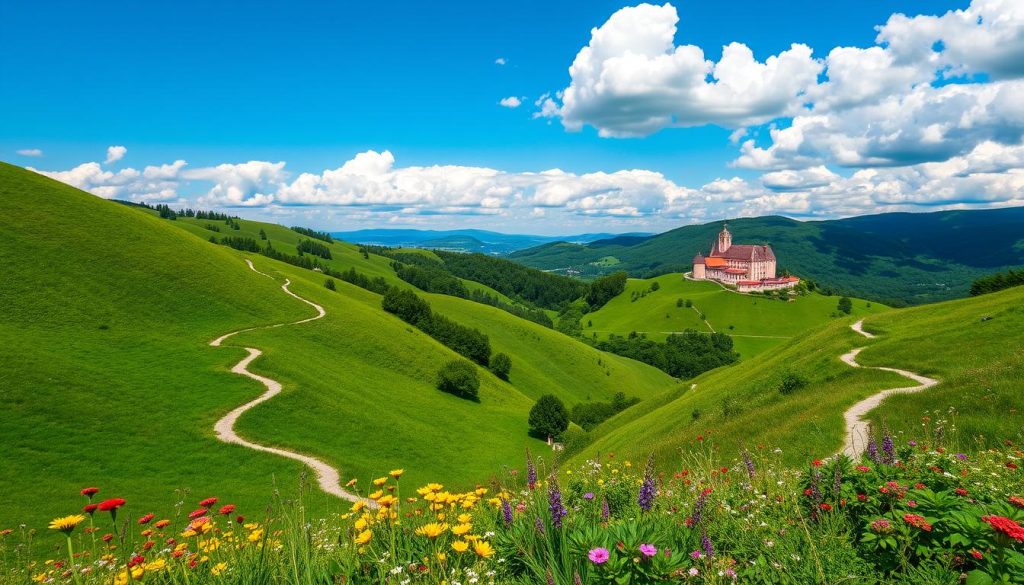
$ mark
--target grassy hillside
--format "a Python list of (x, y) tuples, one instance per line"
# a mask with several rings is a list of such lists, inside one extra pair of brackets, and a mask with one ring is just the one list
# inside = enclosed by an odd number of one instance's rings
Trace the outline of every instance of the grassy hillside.
[[(736, 350), (746, 359), (836, 318), (838, 297), (811, 293), (789, 302), (771, 299), (758, 295), (743, 295), (723, 289), (719, 284), (706, 281), (698, 282), (685, 280), (682, 274), (672, 273), (649, 279), (628, 279), (625, 291), (598, 310), (582, 317), (584, 335), (605, 338), (610, 334), (627, 335), (634, 331), (645, 334), (652, 339), (662, 340), (670, 333), (689, 329), (724, 332), (733, 337)], [(886, 305), (855, 299), (853, 303), (853, 316), (864, 316), (886, 310)], [(658, 290), (650, 290), (654, 283), (658, 284)], [(692, 307), (686, 307), (686, 300), (691, 301)], [(699, 313), (704, 313), (705, 320), (701, 320)]]
[[(802, 222), (776, 216), (729, 220), (735, 243), (771, 244), (778, 258), (779, 268), (817, 281), (821, 284), (855, 296), (901, 305), (925, 303), (965, 296), (972, 279), (1024, 263), (1024, 207), (975, 211), (950, 211), (922, 214), (894, 213), (826, 221)], [(702, 225), (686, 226), (649, 238), (618, 238), (585, 244), (553, 243), (514, 253), (510, 257), (520, 262), (546, 270), (575, 271), (587, 276), (618, 270), (627, 270), (631, 276), (644, 277), (665, 273), (688, 271), (695, 252), (706, 253), (721, 228), (721, 221)]]
[[(881, 335), (875, 340), (867, 340), (848, 329), (854, 318), (839, 319), (802, 337), (788, 341), (778, 349), (731, 367), (712, 371), (693, 380), (695, 387), (673, 391), (624, 411), (591, 432), (597, 439), (576, 456), (578, 460), (597, 453), (617, 452), (635, 459), (654, 452), (668, 469), (679, 461), (679, 451), (692, 449), (699, 434), (714, 439), (722, 459), (733, 459), (742, 445), (780, 446), (784, 462), (795, 464), (833, 453), (843, 441), (842, 411), (859, 400), (884, 388), (908, 386), (907, 380), (893, 373), (846, 366), (837, 357), (854, 347), (869, 346), (858, 358), (861, 364), (903, 368), (940, 379), (940, 385), (924, 393), (890, 398), (873, 414), (873, 420), (897, 431), (921, 431), (922, 415), (944, 421), (946, 436), (962, 447), (984, 447), (1006, 438), (1019, 438), (1024, 430), (1024, 395), (1020, 391), (1020, 374), (1024, 358), (1019, 332), (1024, 325), (1024, 286), (1002, 292), (907, 310), (895, 310), (867, 317), (865, 328)], [(785, 396), (779, 391), (788, 373), (806, 380), (806, 387)]]
[[(511, 354), (514, 363), (510, 385), (481, 370), (480, 403), (459, 399), (434, 389), (437, 368), (457, 355), (380, 308), (380, 296), (339, 281), (335, 292), (325, 288), (323, 275), (207, 242), (206, 220), (162, 220), (149, 211), (109, 202), (15, 167), (0, 165), (0, 262), (4, 267), (0, 340), (7, 349), (0, 357), (0, 437), (7, 450), (0, 466), (0, 488), (15, 505), (0, 510), (0, 524), (48, 518), (59, 512), (51, 507), (85, 485), (98, 484), (106, 495), (129, 496), (134, 512), (174, 505), (177, 487), (257, 509), (266, 501), (275, 482), (288, 494), (305, 468), (287, 460), (215, 441), (211, 426), (225, 412), (262, 392), (260, 385), (227, 371), (244, 354), (239, 346), (259, 347), (265, 353), (249, 369), (283, 382), (284, 393), (245, 414), (238, 423), (239, 434), (256, 441), (312, 454), (341, 469), (343, 477), (368, 477), (396, 467), (406, 467), (411, 482), (441, 479), (465, 486), (487, 478), (499, 462), (517, 463), (528, 444), (541, 451), (543, 444), (526, 436), (528, 410), (540, 392), (560, 394), (570, 405), (589, 396), (600, 400), (623, 388), (643, 398), (675, 385), (669, 377), (645, 365), (596, 352), (584, 344), (485, 305), (448, 297), (432, 298), (440, 312), (489, 333), (496, 350)], [(220, 348), (207, 347), (208, 340), (229, 330), (308, 317), (311, 308), (279, 290), (284, 277), (292, 280), (294, 292), (325, 306), (327, 317), (308, 324), (242, 333)], [(356, 247), (339, 242), (330, 245), (334, 259), (324, 264), (381, 276), (400, 286), (385, 257), (363, 257)], [(255, 237), (262, 228), (277, 248), (290, 254), (302, 236), (279, 226), (241, 221), (241, 228), (217, 234)], [(278, 282), (251, 272), (242, 261), (247, 256)], [(316, 506), (335, 506), (325, 497), (316, 497)]]

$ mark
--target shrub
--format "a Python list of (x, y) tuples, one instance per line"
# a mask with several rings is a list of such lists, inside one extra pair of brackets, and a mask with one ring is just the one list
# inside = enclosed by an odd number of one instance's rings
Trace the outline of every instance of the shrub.
[(563, 403), (558, 397), (549, 394), (541, 396), (531, 409), (527, 420), (530, 428), (530, 434), (540, 438), (557, 437), (567, 429), (569, 424), (569, 414)]
[(438, 372), (437, 387), (441, 390), (467, 399), (478, 400), (480, 381), (474, 365), (464, 360), (454, 360), (445, 364)]
[(324, 286), (329, 290), (334, 291), (336, 290), (336, 286), (334, 280), (330, 278), (329, 278), (325, 280)]
[(809, 383), (806, 379), (798, 374), (793, 372), (787, 372), (779, 385), (778, 390), (782, 395), (789, 395), (805, 387)]
[(512, 362), (510, 357), (506, 354), (502, 353), (498, 353), (491, 358), (490, 363), (490, 369), (497, 377), (507, 381), (512, 367)]
[(658, 291), (660, 288), (660, 283), (656, 281), (652, 283), (650, 287), (650, 291), (653, 292)]
[(852, 302), (850, 298), (844, 296), (840, 298), (837, 305), (837, 309), (842, 312), (848, 315), (852, 312)]

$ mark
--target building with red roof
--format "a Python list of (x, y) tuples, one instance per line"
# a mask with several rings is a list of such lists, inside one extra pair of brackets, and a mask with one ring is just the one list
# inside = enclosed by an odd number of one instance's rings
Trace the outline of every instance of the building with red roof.
[(750, 292), (781, 289), (795, 287), (800, 281), (795, 277), (777, 278), (776, 273), (776, 256), (769, 245), (732, 245), (732, 234), (727, 230), (727, 225), (724, 225), (707, 257), (697, 252), (693, 260), (692, 278), (699, 280), (712, 280), (735, 287), (739, 292)]

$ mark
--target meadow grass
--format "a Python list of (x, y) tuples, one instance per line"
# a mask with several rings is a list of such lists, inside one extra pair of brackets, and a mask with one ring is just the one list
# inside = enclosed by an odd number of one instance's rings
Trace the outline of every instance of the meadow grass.
[[(629, 279), (624, 291), (598, 310), (582, 317), (583, 335), (604, 339), (610, 334), (627, 335), (634, 331), (662, 341), (669, 333), (692, 329), (708, 332), (712, 329), (733, 336), (734, 346), (744, 359), (753, 357), (788, 340), (837, 318), (838, 297), (811, 293), (787, 302), (758, 295), (745, 295), (726, 290), (718, 284), (710, 281), (692, 281), (684, 279), (682, 274), (672, 273), (649, 279)], [(853, 316), (864, 316), (887, 310), (885, 305), (853, 298)], [(658, 291), (650, 290), (653, 283), (658, 283)], [(685, 300), (691, 300), (693, 307), (686, 307)], [(704, 314), (706, 322), (700, 319), (699, 312)], [(633, 301), (634, 295), (643, 295)]]

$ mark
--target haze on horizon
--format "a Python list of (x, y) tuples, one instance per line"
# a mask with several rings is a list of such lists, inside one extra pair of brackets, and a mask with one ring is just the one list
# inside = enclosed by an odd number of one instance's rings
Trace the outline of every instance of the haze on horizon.
[(245, 217), (335, 231), (369, 228), (484, 229), (507, 233), (562, 235), (589, 232), (651, 232), (729, 217), (778, 214), (803, 220), (889, 212), (1024, 206), (1024, 3), (1009, 0), (861, 2), (843, 0), (824, 7), (808, 0), (769, 6), (747, 0), (724, 8), (709, 2), (646, 4), (549, 2), (504, 6), (400, 4), (401, 9), (294, 2), (272, 15), (237, 4), (182, 3), (173, 14), (123, 1), (92, 5), (9, 2), (0, 21), (0, 157), (101, 196), (181, 207), (228, 209)]

